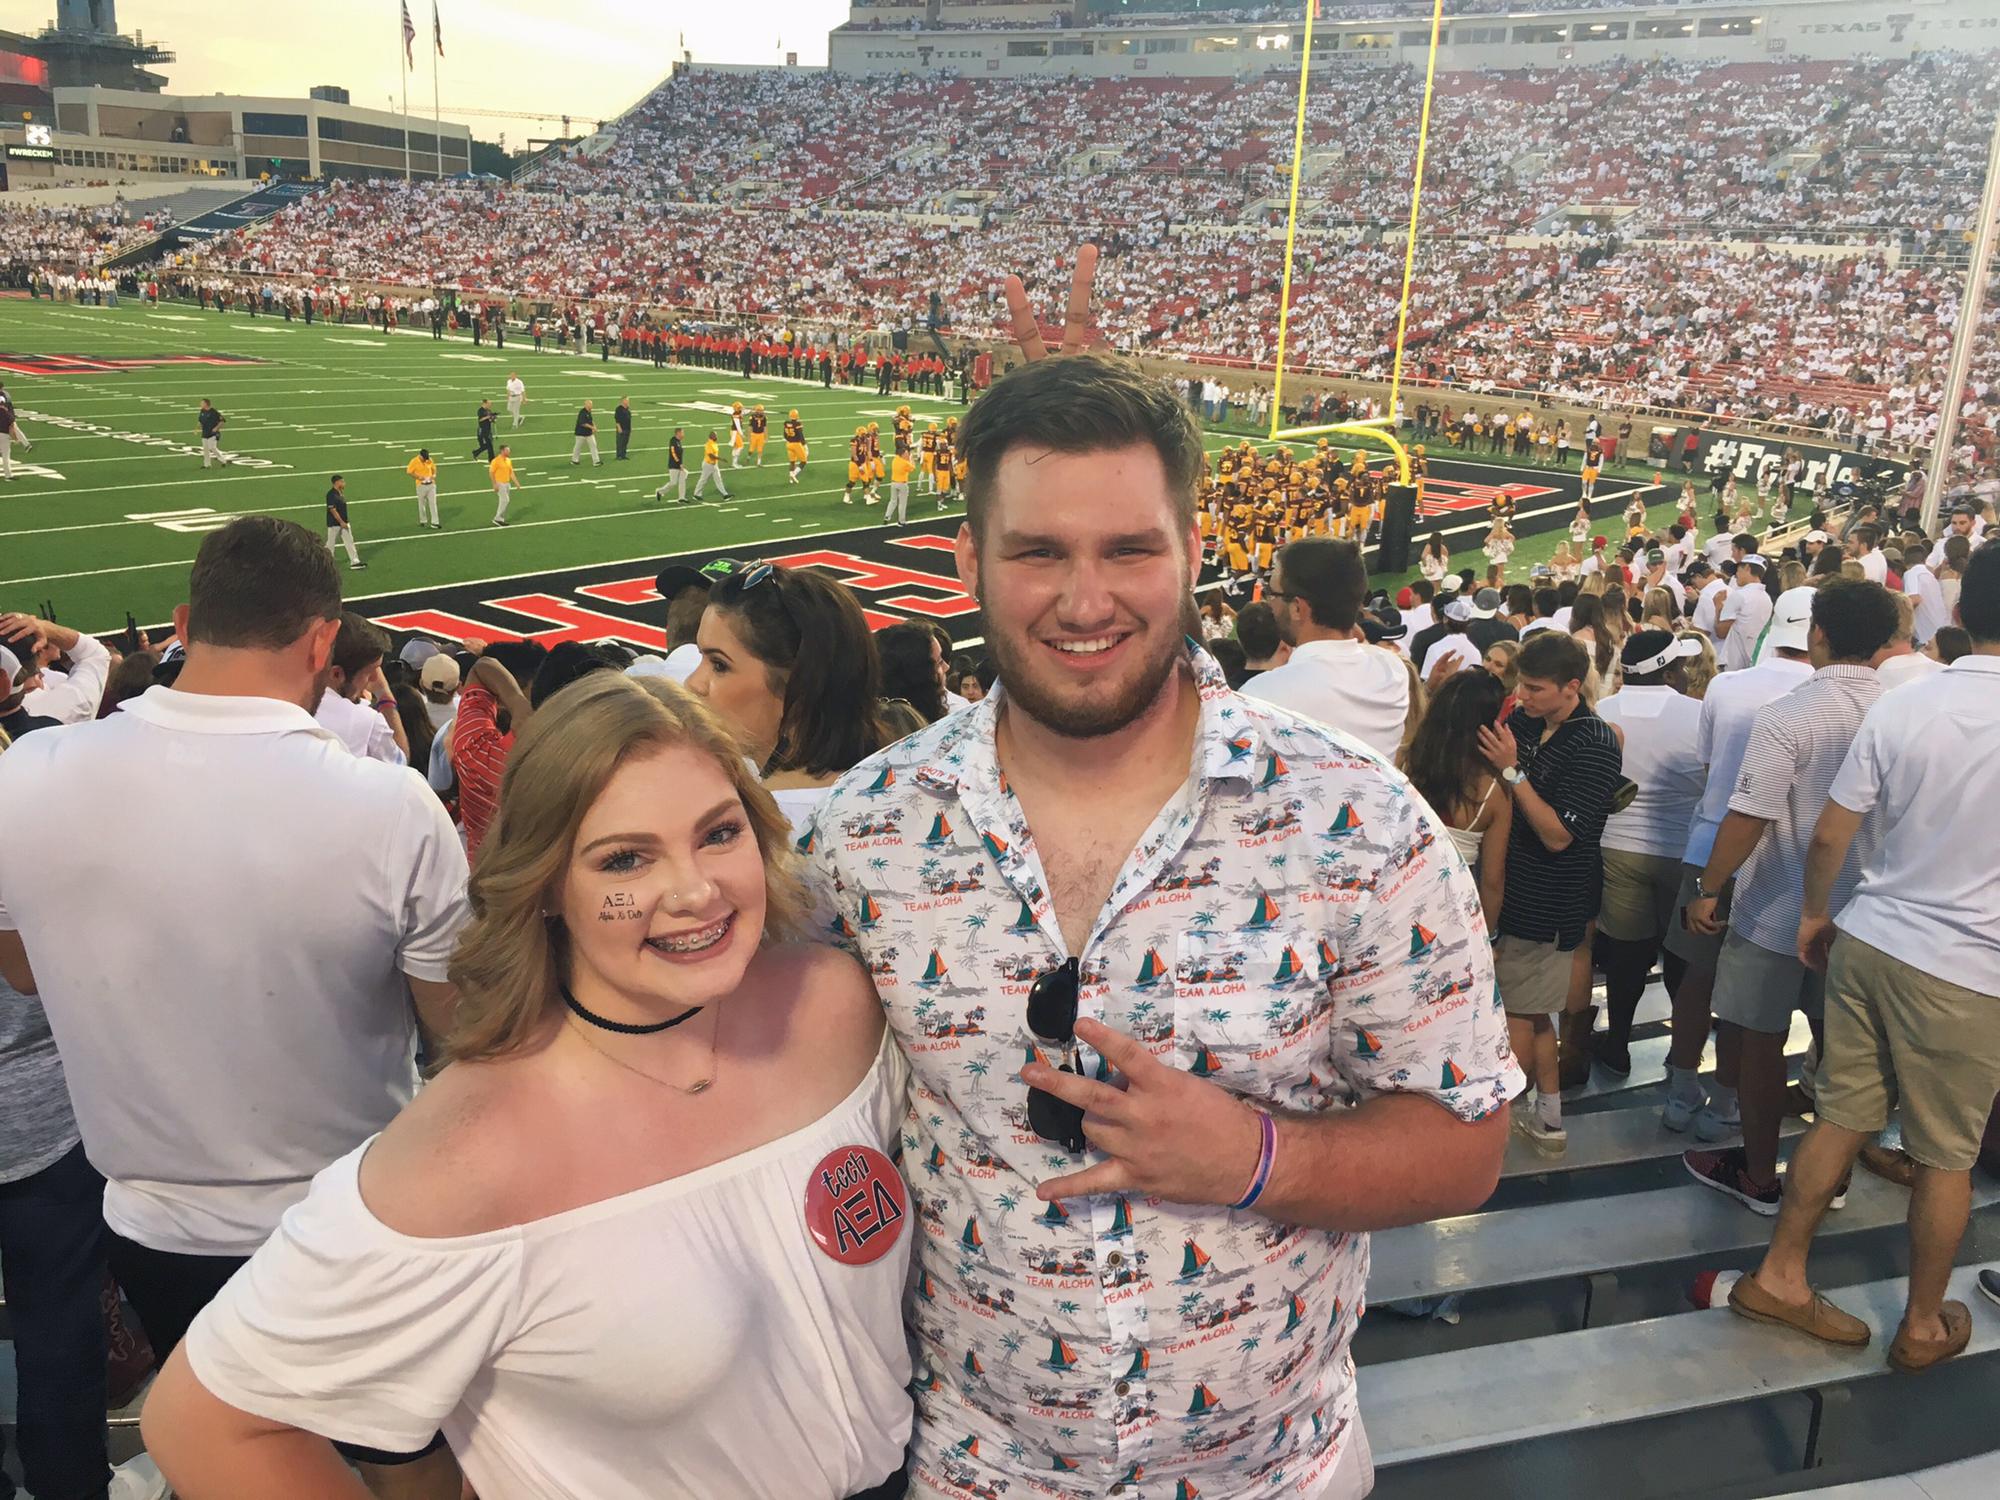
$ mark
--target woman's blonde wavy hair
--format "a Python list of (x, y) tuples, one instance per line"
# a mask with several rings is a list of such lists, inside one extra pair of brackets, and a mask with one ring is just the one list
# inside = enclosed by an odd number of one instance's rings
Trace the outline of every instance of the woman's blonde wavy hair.
[(734, 786), (756, 838), (766, 871), (765, 939), (785, 940), (801, 933), (808, 904), (786, 818), (744, 759), (733, 734), (702, 700), (673, 681), (596, 671), (560, 690), (536, 710), (513, 749), (502, 785), (499, 811), (480, 850), (468, 890), (474, 918), (461, 936), (449, 972), (458, 992), (454, 1022), (443, 1048), (448, 1062), (500, 1057), (525, 1045), (557, 1005), (569, 958), (567, 932), (556, 912), (580, 824), (619, 768), (630, 759), (681, 746), (709, 756)]

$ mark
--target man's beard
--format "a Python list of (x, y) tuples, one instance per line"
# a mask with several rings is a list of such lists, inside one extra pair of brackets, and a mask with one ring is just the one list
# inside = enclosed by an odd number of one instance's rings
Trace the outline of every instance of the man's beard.
[[(1109, 697), (1095, 693), (1071, 701), (1045, 689), (1036, 679), (1031, 660), (1040, 647), (1030, 639), (1023, 648), (1003, 634), (993, 634), (986, 643), (1009, 704), (1052, 733), (1069, 739), (1091, 739), (1114, 734), (1132, 724), (1157, 702), (1167, 681), (1186, 656), (1179, 633), (1167, 631), (1156, 643), (1130, 684)], [(1134, 644), (1146, 639), (1151, 631), (1134, 635)]]

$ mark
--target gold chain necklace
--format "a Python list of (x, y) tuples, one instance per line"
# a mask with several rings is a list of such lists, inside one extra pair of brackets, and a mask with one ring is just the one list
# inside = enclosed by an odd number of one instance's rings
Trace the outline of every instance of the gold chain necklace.
[(621, 1068), (654, 1083), (691, 1097), (707, 1091), (714, 1083), (719, 1072), (717, 1047), (721, 1016), (717, 1007), (715, 1026), (711, 1038), (711, 1051), (708, 1075), (689, 1085), (683, 1085), (661, 1078), (622, 1059), (598, 1044), (578, 1022), (574, 1016), (566, 1016), (565, 1021), (592, 1050)]

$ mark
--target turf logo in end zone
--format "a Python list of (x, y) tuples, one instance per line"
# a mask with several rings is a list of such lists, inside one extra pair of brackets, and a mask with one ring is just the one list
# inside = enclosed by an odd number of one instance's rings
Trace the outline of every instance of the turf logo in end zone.
[[(17, 414), (40, 425), (161, 449), (167, 452), (189, 457), (201, 457), (201, 447), (149, 433), (115, 429), (104, 425), (22, 408)], [(291, 465), (231, 451), (228, 457), (229, 464), (248, 469), (292, 469)]]
[(217, 354), (187, 354), (106, 358), (77, 354), (20, 354), (0, 352), (0, 371), (19, 375), (40, 376), (117, 373), (128, 370), (176, 366), (247, 366), (268, 363), (260, 358)]

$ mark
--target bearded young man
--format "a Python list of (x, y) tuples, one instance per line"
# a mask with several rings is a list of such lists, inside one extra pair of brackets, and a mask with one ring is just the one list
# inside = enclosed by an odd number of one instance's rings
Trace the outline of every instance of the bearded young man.
[[(923, 1229), (909, 1317), (920, 1366), (909, 1494), (957, 1499), (1002, 1485), (1081, 1497), (1144, 1478), (1220, 1500), (1286, 1495), (1351, 1500), (1373, 1487), (1349, 1347), (1364, 1301), (1368, 1231), (1470, 1211), (1492, 1191), (1521, 1077), (1508, 1051), (1475, 885), (1431, 811), (1374, 756), (1306, 719), (1232, 693), (1213, 659), (1183, 636), (1200, 556), (1193, 511), (1202, 440), (1183, 401), (1123, 363), (1085, 353), (1044, 360), (1039, 334), (1022, 340), (1029, 362), (996, 383), (961, 424), (968, 514), (956, 547), (961, 580), (980, 603), (999, 682), (990, 697), (864, 762), (833, 788), (803, 842), (830, 928), (869, 964), (915, 1076), (904, 1150)], [(1093, 252), (1085, 251), (1070, 312), (1080, 336)]]

